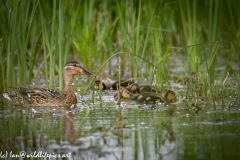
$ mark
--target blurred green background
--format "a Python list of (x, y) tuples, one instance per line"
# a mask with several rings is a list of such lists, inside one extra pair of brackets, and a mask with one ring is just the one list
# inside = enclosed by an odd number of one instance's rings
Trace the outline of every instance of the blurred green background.
[[(224, 66), (225, 73), (229, 72), (236, 75), (239, 79), (239, 65), (238, 70), (231, 65), (231, 63), (239, 64), (240, 57), (239, 40), (240, 34), (239, 30), (240, 16), (240, 1), (236, 0), (227, 1), (223, 0), (150, 0), (146, 1), (132, 0), (106, 0), (108, 1), (94, 0), (83, 1), (75, 0), (2, 0), (0, 3), (0, 66), (0, 91), (6, 91), (10, 87), (14, 87), (19, 83), (29, 84), (33, 78), (39, 76), (47, 80), (47, 87), (56, 88), (57, 81), (61, 90), (63, 88), (62, 77), (62, 70), (65, 62), (72, 60), (78, 61), (88, 70), (100, 76), (102, 71), (107, 70), (112, 73), (111, 66), (117, 65), (108, 60), (112, 56), (120, 57), (121, 74), (124, 74), (125, 68), (128, 67), (130, 71), (129, 77), (136, 77), (154, 75), (160, 88), (164, 80), (169, 78), (169, 57), (178, 55), (187, 56), (183, 65), (186, 69), (186, 72), (193, 72), (206, 71), (208, 77), (208, 81), (213, 82), (216, 66)], [(144, 73), (138, 68), (144, 68)], [(222, 60), (218, 64), (218, 59)]]

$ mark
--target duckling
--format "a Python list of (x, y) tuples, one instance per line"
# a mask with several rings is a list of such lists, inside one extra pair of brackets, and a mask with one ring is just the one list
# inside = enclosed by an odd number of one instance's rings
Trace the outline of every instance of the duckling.
[(176, 95), (176, 93), (174, 91), (170, 90), (166, 90), (160, 93), (146, 92), (138, 94), (133, 95), (129, 98), (132, 100), (136, 101), (138, 103), (150, 104), (163, 103), (163, 102), (167, 103), (171, 103), (177, 100)]
[(114, 95), (115, 102), (116, 101), (117, 101), (124, 98), (127, 99), (128, 99), (132, 96), (132, 92), (130, 88), (123, 88), (118, 92)]
[(130, 99), (136, 101), (137, 103), (144, 104), (153, 104), (160, 103), (164, 102), (164, 101), (160, 95), (158, 94), (157, 94), (150, 92), (144, 92), (146, 93), (142, 93), (131, 96)]
[(101, 82), (100, 80), (96, 80), (95, 83), (95, 89), (100, 90), (106, 90), (110, 89), (109, 86), (106, 85), (103, 81)]
[[(134, 81), (130, 80), (121, 80), (120, 83), (120, 87), (126, 87), (134, 83)], [(117, 90), (119, 87), (119, 81), (117, 80), (111, 84), (111, 89), (113, 90)]]
[(120, 95), (119, 97), (117, 92), (114, 96), (115, 100), (118, 100), (124, 98), (132, 100), (137, 102), (138, 103), (150, 104), (154, 104), (162, 102), (171, 103), (177, 100), (175, 91), (170, 90), (166, 90), (160, 93), (149, 92), (145, 92), (138, 94), (132, 94), (132, 91), (130, 87), (125, 87), (127, 88), (122, 88), (120, 92), (119, 91)]
[(175, 102), (177, 100), (176, 93), (174, 91), (170, 90), (165, 90), (160, 93), (160, 94), (163, 100), (168, 103)]
[[(108, 81), (110, 80), (106, 81), (104, 80), (101, 82), (100, 80), (96, 80), (95, 83), (95, 87), (96, 89), (105, 90), (117, 90), (119, 86), (117, 85), (119, 85), (119, 81), (118, 80), (114, 81)], [(135, 82), (131, 80), (121, 80), (120, 87), (126, 87), (131, 84)]]
[(136, 94), (137, 92), (137, 94), (145, 92), (149, 92), (158, 93), (159, 92), (157, 88), (153, 86), (149, 85), (138, 85), (137, 83), (133, 83), (128, 86), (130, 89), (131, 87), (132, 93)]
[(191, 83), (195, 83), (197, 80), (197, 73), (196, 72), (192, 72), (191, 71), (190, 76), (186, 77), (183, 77), (182, 79), (176, 76), (173, 76), (173, 79), (175, 83), (181, 83), (187, 85), (185, 84)]

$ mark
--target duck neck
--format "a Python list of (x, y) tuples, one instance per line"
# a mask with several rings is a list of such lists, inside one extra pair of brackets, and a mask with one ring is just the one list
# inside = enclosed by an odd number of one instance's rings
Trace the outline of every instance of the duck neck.
[(64, 91), (65, 93), (69, 91), (70, 91), (74, 90), (72, 88), (72, 80), (73, 76), (66, 73), (64, 73)]

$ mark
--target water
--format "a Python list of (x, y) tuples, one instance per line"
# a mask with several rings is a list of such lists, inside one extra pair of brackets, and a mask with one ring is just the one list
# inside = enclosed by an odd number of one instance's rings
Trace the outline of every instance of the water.
[(19, 107), (13, 106), (4, 100), (0, 99), (0, 159), (22, 159), (28, 157), (27, 159), (35, 158), (38, 159), (50, 158), (55, 160), (58, 156), (63, 159), (100, 159), (104, 160), (121, 159), (133, 160), (138, 159), (154, 160), (158, 159), (171, 160), (178, 159), (176, 160), (197, 159), (201, 160), (212, 159), (240, 159), (240, 113), (239, 104), (234, 97), (233, 89), (229, 84), (229, 90), (223, 90), (227, 95), (224, 102), (220, 99), (216, 100), (215, 111), (213, 105), (199, 98), (197, 108), (193, 105), (196, 100), (189, 95), (184, 94), (184, 87), (180, 84), (175, 85), (178, 96), (178, 101), (170, 105), (159, 104), (154, 106), (150, 105), (138, 105), (131, 101), (125, 100), (119, 105), (115, 105), (113, 97), (115, 91), (103, 92), (102, 103), (100, 103), (98, 94), (94, 93), (94, 103), (89, 102), (89, 95), (90, 91), (86, 91), (75, 89), (79, 100), (77, 107), (63, 108), (39, 108), (19, 106)]
[(2, 107), (0, 115), (1, 127), (1, 146), (2, 156), (8, 151), (8, 159), (11, 151), (17, 155), (23, 151), (33, 156), (35, 151), (35, 155), (40, 152), (51, 154), (53, 157), (57, 155), (69, 157), (69, 159), (162, 159), (240, 159), (240, 114), (239, 109), (235, 108), (228, 112), (212, 111), (209, 109), (204, 109), (196, 113), (192, 110), (183, 108), (179, 102), (170, 106), (165, 106), (162, 104), (158, 106), (138, 106), (129, 102), (124, 102), (119, 106), (110, 101), (112, 96), (106, 95), (105, 102), (101, 105), (97, 102), (90, 104), (86, 102), (80, 102), (76, 108), (42, 108), (14, 107), (5, 103), (1, 105)]

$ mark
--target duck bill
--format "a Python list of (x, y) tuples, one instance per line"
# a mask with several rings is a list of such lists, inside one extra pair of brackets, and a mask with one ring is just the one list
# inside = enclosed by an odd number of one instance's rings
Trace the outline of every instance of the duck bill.
[(83, 68), (82, 69), (82, 75), (89, 76), (87, 77), (91, 77), (95, 76), (95, 75), (89, 72)]

